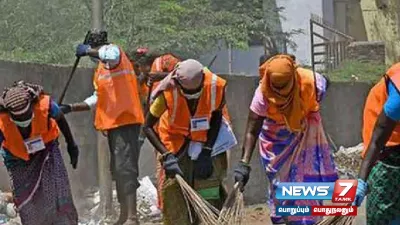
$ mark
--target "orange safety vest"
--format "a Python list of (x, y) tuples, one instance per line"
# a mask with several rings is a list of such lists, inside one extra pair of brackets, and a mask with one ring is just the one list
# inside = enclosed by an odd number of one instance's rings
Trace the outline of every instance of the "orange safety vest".
[[(181, 60), (177, 58), (171, 54), (166, 54), (156, 58), (152, 64), (150, 72), (154, 73), (161, 72), (169, 72), (173, 71), (178, 62)], [(146, 83), (143, 83), (140, 88), (140, 92), (141, 96), (147, 96), (149, 91), (149, 88)], [(157, 87), (159, 83), (160, 82), (154, 82), (153, 85), (153, 89)]]
[[(317, 89), (315, 83), (315, 76), (313, 71), (307, 69), (301, 68), (297, 68), (297, 72), (299, 75), (298, 85), (300, 86), (300, 95), (302, 102), (303, 109), (306, 115), (312, 112), (317, 112), (319, 109), (319, 104), (317, 100)], [(275, 106), (269, 105), (267, 108), (267, 117), (275, 121), (280, 124), (284, 124), (285, 122), (283, 115), (279, 111)]]
[[(363, 139), (364, 149), (362, 153), (362, 157), (364, 157), (370, 143), (376, 122), (379, 116), (382, 111), (388, 97), (387, 88), (388, 82), (392, 82), (397, 89), (400, 90), (400, 63), (397, 63), (390, 68), (386, 73), (384, 77), (371, 89), (369, 93), (365, 104), (363, 116), (363, 134), (362, 132)], [(398, 123), (395, 128), (385, 146), (394, 146), (400, 144), (400, 123)]]
[(138, 91), (137, 79), (131, 63), (125, 53), (120, 49), (121, 56), (119, 65), (115, 68), (110, 70), (106, 68), (104, 63), (100, 62), (94, 76), (94, 85), (97, 89), (98, 101), (96, 106), (95, 123), (96, 130), (106, 130), (130, 124), (144, 124), (144, 119)]
[[(33, 112), (34, 117), (32, 118), (31, 129), (32, 129), (29, 138), (41, 137), (44, 143), (46, 144), (57, 139), (59, 135), (59, 130), (55, 120), (49, 117), (50, 101), (50, 97), (47, 95), (41, 95), (39, 100), (33, 107)], [(23, 138), (14, 122), (12, 122), (9, 114), (4, 112), (5, 113), (0, 113), (0, 129), (4, 137), (4, 140), (1, 147), (9, 152), (14, 156), (27, 161), (30, 159), (29, 155), (24, 142)]]
[[(167, 106), (167, 111), (161, 116), (158, 131), (162, 142), (170, 152), (175, 154), (179, 152), (184, 143), (186, 138), (196, 142), (207, 142), (207, 130), (201, 130), (195, 131), (191, 130), (191, 119), (207, 119), (208, 127), (211, 118), (212, 112), (218, 109), (222, 102), (224, 94), (224, 90), (226, 85), (226, 81), (209, 71), (205, 71), (205, 76), (203, 90), (198, 102), (196, 112), (192, 117), (185, 98), (177, 87), (169, 90), (163, 91)], [(229, 117), (228, 112), (225, 107), (223, 111), (224, 118), (228, 119)]]

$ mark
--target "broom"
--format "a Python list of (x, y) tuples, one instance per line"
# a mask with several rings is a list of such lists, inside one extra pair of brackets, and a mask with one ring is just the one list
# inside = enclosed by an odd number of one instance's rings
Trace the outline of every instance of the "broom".
[[(352, 225), (355, 218), (354, 216), (335, 216), (333, 217), (328, 217), (324, 219), (318, 223), (316, 224), (319, 225)], [(351, 206), (351, 204), (347, 204), (346, 206)]]
[(218, 221), (219, 219), (219, 224), (224, 225), (241, 225), (244, 212), (244, 203), (243, 194), (240, 190), (242, 186), (240, 183), (236, 183), (233, 189), (229, 194), (224, 204), (219, 216)]
[(201, 222), (208, 225), (219, 225), (218, 219), (219, 211), (218, 209), (217, 209), (208, 202), (201, 197), (180, 175), (176, 175), (175, 177), (181, 189), (188, 207), (189, 215), (192, 222), (193, 222), (193, 218), (191, 214), (191, 209), (192, 207), (194, 211), (198, 217)]

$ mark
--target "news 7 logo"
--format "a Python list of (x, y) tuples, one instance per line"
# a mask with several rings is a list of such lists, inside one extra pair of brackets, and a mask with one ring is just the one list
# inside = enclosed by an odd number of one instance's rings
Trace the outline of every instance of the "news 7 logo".
[(350, 203), (354, 201), (356, 193), (358, 182), (357, 180), (337, 180), (335, 183), (332, 199), (333, 204), (334, 203)]
[(335, 182), (317, 182), (313, 183), (309, 182), (297, 183), (298, 182), (288, 183), (281, 183), (277, 185), (276, 194), (276, 198), (280, 200), (330, 200), (334, 203), (350, 203), (354, 201), (357, 187), (357, 180), (338, 180)]

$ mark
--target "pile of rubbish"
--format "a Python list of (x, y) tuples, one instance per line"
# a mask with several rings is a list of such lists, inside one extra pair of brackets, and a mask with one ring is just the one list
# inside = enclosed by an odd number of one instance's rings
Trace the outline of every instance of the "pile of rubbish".
[(342, 179), (357, 179), (358, 172), (362, 162), (361, 153), (363, 149), (363, 145), (362, 143), (356, 146), (347, 148), (343, 147), (340, 147), (338, 151), (334, 153), (335, 162), (337, 166), (338, 170), (339, 176)]
[[(116, 191), (113, 191), (113, 215), (109, 218), (104, 218), (103, 214), (100, 209), (100, 195), (99, 191), (92, 190), (88, 193), (84, 202), (85, 205), (78, 206), (80, 212), (80, 216), (79, 225), (102, 225), (113, 224), (112, 222), (116, 220), (119, 213), (119, 205), (117, 200)], [(137, 207), (138, 213), (140, 217), (141, 222), (157, 223), (161, 221), (162, 216), (160, 211), (157, 206), (157, 191), (149, 177), (145, 177), (139, 181), (141, 185), (137, 191)]]
[(0, 225), (6, 224), (9, 225), (19, 225), (22, 223), (17, 215), (13, 201), (12, 194), (11, 192), (0, 192)]

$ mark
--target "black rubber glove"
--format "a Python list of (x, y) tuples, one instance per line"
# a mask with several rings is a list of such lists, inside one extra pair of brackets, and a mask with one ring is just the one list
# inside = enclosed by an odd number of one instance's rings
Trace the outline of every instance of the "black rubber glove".
[(61, 111), (65, 114), (67, 114), (71, 112), (72, 112), (72, 106), (68, 104), (67, 105), (63, 104), (62, 103), (59, 107)]
[(77, 145), (75, 144), (68, 144), (67, 146), (67, 150), (70, 157), (70, 162), (74, 170), (75, 169), (77, 168), (79, 154), (79, 150)]
[(184, 176), (182, 171), (179, 166), (178, 159), (171, 153), (167, 153), (167, 154), (163, 156), (163, 160), (162, 164), (168, 178), (175, 178), (175, 174), (176, 176), (177, 174), (183, 177)]
[(234, 171), (234, 178), (236, 184), (238, 181), (241, 185), (242, 189), (241, 191), (245, 190), (244, 189), (244, 187), (247, 183), (249, 179), (251, 170), (251, 167), (247, 164), (241, 161), (240, 161), (237, 167)]
[(207, 179), (212, 175), (213, 171), (213, 161), (211, 155), (211, 150), (207, 148), (203, 148), (198, 158), (194, 163), (194, 174), (195, 178), (202, 179)]

